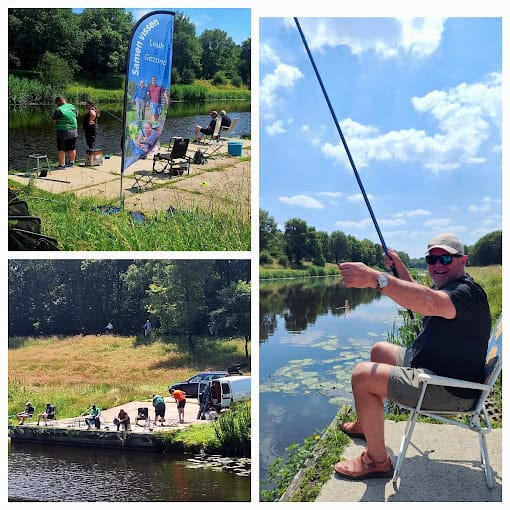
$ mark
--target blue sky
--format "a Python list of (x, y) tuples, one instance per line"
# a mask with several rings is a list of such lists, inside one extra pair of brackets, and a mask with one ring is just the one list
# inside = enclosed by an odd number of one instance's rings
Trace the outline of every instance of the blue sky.
[[(415, 257), (423, 256), (427, 240), (440, 231), (455, 232), (468, 246), (487, 233), (502, 228), (501, 93), (502, 28), (500, 18), (298, 18), (302, 27), (387, 245)], [(299, 217), (317, 229), (329, 232), (340, 230), (357, 238), (378, 242), (377, 235), (295, 24), (293, 18), (261, 18), (259, 26), (260, 92), (260, 204), (282, 227), (289, 218)]]
[[(125, 9), (132, 13), (135, 20), (139, 19), (144, 15), (155, 10), (168, 10), (176, 12), (181, 12), (188, 16), (190, 20), (195, 26), (197, 37), (206, 29), (219, 29), (224, 31), (233, 39), (236, 44), (240, 44), (251, 36), (251, 20), (250, 9), (232, 8), (182, 8), (167, 6), (166, 7), (142, 8), (129, 8)], [(79, 13), (84, 9), (73, 9)]]

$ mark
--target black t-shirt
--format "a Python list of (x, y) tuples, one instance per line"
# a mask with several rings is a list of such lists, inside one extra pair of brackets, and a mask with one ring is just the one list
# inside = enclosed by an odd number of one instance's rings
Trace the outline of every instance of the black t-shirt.
[[(456, 309), (456, 319), (447, 319), (435, 316), (428, 316), (423, 318), (423, 327), (412, 346), (412, 355), (411, 366), (417, 368), (426, 368), (441, 376), (476, 382), (482, 382), (488, 342), (491, 328), (491, 320), (487, 297), (484, 290), (467, 274), (441, 290), (448, 294)], [(479, 395), (479, 391), (459, 388), (449, 388), (450, 392), (460, 397), (467, 398), (475, 398)]]

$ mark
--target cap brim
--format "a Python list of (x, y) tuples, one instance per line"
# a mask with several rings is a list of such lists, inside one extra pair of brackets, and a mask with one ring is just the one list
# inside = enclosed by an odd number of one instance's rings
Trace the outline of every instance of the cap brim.
[(429, 247), (426, 252), (426, 255), (429, 255), (431, 250), (436, 248), (438, 249), (442, 249), (449, 253), (449, 254), (456, 255), (454, 254), (459, 254), (458, 250), (446, 245), (436, 245)]

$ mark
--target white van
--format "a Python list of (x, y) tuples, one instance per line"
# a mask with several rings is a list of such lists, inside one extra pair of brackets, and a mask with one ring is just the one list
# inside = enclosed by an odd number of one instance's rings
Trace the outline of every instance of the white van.
[(218, 413), (223, 409), (229, 408), (232, 403), (249, 400), (251, 399), (251, 376), (229, 376), (227, 377), (219, 378), (211, 381), (210, 402), (211, 405)]

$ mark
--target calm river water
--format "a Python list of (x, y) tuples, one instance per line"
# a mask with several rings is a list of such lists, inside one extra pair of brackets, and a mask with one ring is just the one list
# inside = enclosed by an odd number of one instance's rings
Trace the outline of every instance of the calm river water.
[(240, 476), (228, 471), (204, 467), (193, 469), (194, 465), (181, 457), (153, 453), (127, 452), (116, 450), (55, 446), (14, 442), (9, 446), (8, 459), (8, 496), (10, 501), (83, 501), (108, 502), (112, 501), (131, 502), (207, 502), (250, 501), (250, 478)]
[[(9, 110), (9, 137), (8, 170), (26, 170), (28, 156), (35, 153), (46, 154), (50, 161), (56, 161), (56, 140), (54, 127), (49, 120), (54, 110), (53, 104), (20, 110), (13, 109)], [(227, 103), (190, 104), (174, 103), (170, 105), (160, 143), (167, 145), (173, 135), (194, 138), (194, 128), (196, 124), (206, 126), (210, 119), (208, 111), (225, 109), (231, 118), (239, 117), (239, 121), (233, 136), (238, 137), (244, 134), (251, 134), (251, 119), (250, 102), (232, 101)], [(100, 105), (101, 113), (98, 125), (97, 147), (102, 149), (104, 154), (121, 154), (122, 116), (122, 109), (120, 105)], [(78, 159), (84, 159), (87, 148), (83, 131), (81, 127), (85, 109), (83, 105), (77, 105), (79, 113), (78, 126), (79, 137), (77, 143), (77, 151)]]
[[(341, 406), (352, 403), (350, 376), (353, 366), (359, 361), (368, 359), (371, 346), (376, 342), (386, 340), (386, 335), (398, 322), (398, 309), (394, 302), (371, 289), (345, 289), (337, 277), (289, 280), (284, 283), (261, 282), (260, 289), (260, 418), (260, 480), (265, 480), (269, 467), (276, 457), (286, 457), (285, 449), (292, 443), (301, 443), (305, 437), (322, 430), (329, 425)], [(349, 301), (350, 309), (345, 311), (345, 300)]]

